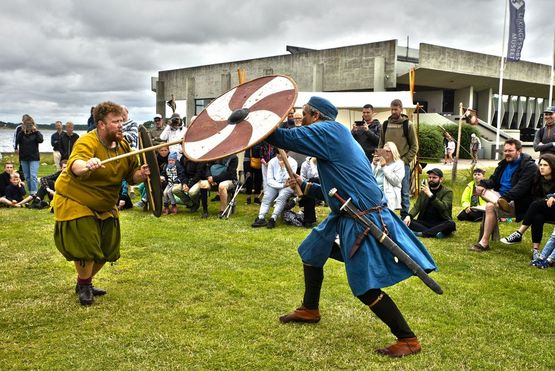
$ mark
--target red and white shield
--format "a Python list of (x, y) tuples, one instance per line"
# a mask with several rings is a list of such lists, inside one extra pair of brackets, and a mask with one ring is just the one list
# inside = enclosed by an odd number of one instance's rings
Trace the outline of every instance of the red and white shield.
[(290, 77), (279, 75), (258, 78), (235, 87), (209, 104), (193, 122), (186, 132), (183, 142), (186, 157), (195, 161), (209, 161), (222, 158), (242, 151), (262, 141), (274, 131), (280, 123), (284, 120), (297, 98), (297, 85)]

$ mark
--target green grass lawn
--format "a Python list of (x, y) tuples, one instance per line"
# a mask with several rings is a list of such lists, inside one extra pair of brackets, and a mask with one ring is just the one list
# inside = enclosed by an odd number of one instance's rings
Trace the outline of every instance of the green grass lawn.
[[(555, 369), (555, 269), (540, 270), (528, 266), (531, 241), (528, 233), (522, 244), (510, 246), (494, 243), (490, 252), (480, 254), (466, 251), (477, 238), (479, 224), (459, 223), (455, 236), (441, 240), (428, 239), (424, 241), (440, 267), (440, 272), (432, 274), (446, 292), (437, 296), (415, 277), (385, 290), (394, 298), (423, 344), (423, 353), (402, 359), (390, 359), (375, 354), (374, 349), (390, 344), (394, 339), (385, 326), (350, 293), (342, 264), (331, 260), (326, 264), (321, 304), (322, 321), (315, 325), (281, 325), (276, 318), (301, 304), (303, 289), (302, 267), (296, 249), (309, 230), (279, 224), (274, 230), (250, 228), (259, 208), (255, 205), (245, 205), (244, 196), (240, 194), (237, 213), (228, 220), (217, 219), (217, 202), (210, 202), (211, 217), (207, 220), (185, 212), (157, 219), (138, 210), (122, 212), (122, 259), (97, 275), (96, 285), (108, 290), (108, 295), (98, 299), (92, 307), (81, 307), (74, 292), (75, 274), (73, 266), (58, 253), (52, 240), (53, 216), (46, 210), (0, 209), (0, 369), (414, 369)], [(505, 223), (500, 226), (502, 235), (512, 232), (518, 225)], [(326, 208), (318, 208), (320, 220), (327, 214)], [(40, 169), (43, 175), (53, 170), (47, 166)], [(460, 200), (461, 186), (456, 185), (456, 197)], [(545, 238), (551, 233), (546, 227)]]

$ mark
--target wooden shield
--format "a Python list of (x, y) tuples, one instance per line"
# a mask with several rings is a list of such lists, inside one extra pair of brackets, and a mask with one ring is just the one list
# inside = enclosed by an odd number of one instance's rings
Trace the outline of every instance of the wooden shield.
[(222, 158), (242, 151), (262, 141), (273, 132), (286, 117), (296, 101), (297, 95), (297, 85), (290, 77), (279, 75), (273, 75), (258, 78), (235, 87), (212, 102), (203, 110), (188, 129), (184, 138), (184, 148), (186, 157), (194, 161), (209, 161)]
[[(162, 213), (162, 193), (160, 177), (160, 169), (157, 160), (156, 153), (155, 151), (141, 152), (141, 164), (148, 164), (150, 171), (150, 175), (145, 182), (148, 198), (148, 202), (149, 208), (154, 216), (160, 217)], [(139, 143), (140, 149), (152, 147), (152, 142), (148, 131), (143, 126), (139, 126)]]

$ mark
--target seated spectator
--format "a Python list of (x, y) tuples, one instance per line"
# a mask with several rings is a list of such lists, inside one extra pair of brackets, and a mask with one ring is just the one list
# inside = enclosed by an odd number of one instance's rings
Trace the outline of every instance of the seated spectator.
[(177, 214), (177, 208), (175, 195), (172, 191), (175, 185), (181, 188), (181, 184), (186, 183), (185, 172), (184, 168), (178, 161), (178, 152), (171, 152), (168, 157), (168, 163), (163, 166), (161, 176), (166, 183), (163, 193), (163, 203), (164, 205), (162, 213), (164, 215), (168, 215), (171, 211), (171, 214)]
[(258, 144), (245, 151), (244, 156), (243, 167), (246, 179), (245, 184), (246, 203), (251, 204), (252, 200), (251, 196), (254, 190), (254, 204), (260, 204), (259, 194), (262, 192), (262, 166), (260, 149), (261, 145)]
[[(268, 162), (267, 185), (258, 215), (251, 227), (261, 227), (274, 228), (276, 225), (276, 221), (283, 211), (286, 205), (287, 201), (295, 192), (286, 184), (289, 176), (282, 158), (279, 153)], [(270, 219), (266, 221), (265, 217), (269, 210), (271, 204), (275, 199), (275, 205), (274, 210)], [(293, 158), (289, 157), (287, 159), (294, 173), (297, 168), (297, 163)]]
[(194, 213), (200, 208), (200, 201), (202, 201), (203, 207), (203, 218), (208, 217), (207, 200), (207, 193), (210, 188), (207, 179), (207, 163), (194, 162), (189, 160), (185, 160), (184, 172), (185, 172), (184, 181), (179, 185), (175, 185), (172, 192), (181, 199), (186, 207), (190, 208), (190, 213)]
[(20, 178), (19, 173), (13, 172), (10, 177), (10, 183), (5, 189), (5, 195), (0, 198), (0, 204), (6, 205), (10, 207), (21, 207), (32, 200), (34, 196), (29, 196), (25, 197), (26, 194), (25, 185)]
[(537, 260), (540, 254), (539, 249), (543, 233), (543, 227), (545, 222), (555, 220), (555, 155), (550, 153), (546, 153), (540, 156), (539, 165), (539, 175), (534, 183), (532, 187), (532, 196), (534, 200), (530, 205), (527, 210), (522, 223), (519, 229), (500, 241), (505, 244), (512, 244), (522, 242), (522, 236), (531, 225), (532, 232), (532, 260)]
[[(315, 208), (318, 201), (310, 196), (304, 195), (299, 201), (299, 206), (303, 207), (303, 220), (302, 225), (307, 228), (312, 228), (316, 221), (316, 213)], [(301, 169), (300, 173), (301, 179), (301, 184), (303, 181), (320, 184), (318, 171), (317, 166), (317, 161), (316, 157), (306, 157), (306, 159), (301, 165)]]
[(518, 140), (511, 138), (505, 141), (503, 150), (504, 158), (499, 164), (492, 175), (488, 180), (482, 179), (476, 189), (476, 193), (487, 200), (486, 209), (482, 223), (478, 242), (470, 247), (470, 251), (480, 252), (489, 250), (489, 238), (499, 239), (498, 226), (498, 219), (502, 217), (516, 217), (517, 222), (522, 220), (528, 207), (532, 201), (531, 187), (536, 177), (537, 167), (533, 159), (528, 154), (522, 153), (522, 143)]
[[(138, 208), (142, 208), (146, 212), (148, 205), (148, 199), (146, 187), (144, 183), (140, 183), (137, 187), (142, 199), (133, 205)], [(157, 161), (160, 171), (161, 172), (164, 165), (168, 164), (169, 147), (162, 147), (157, 150), (156, 158), (157, 156)], [(161, 186), (161, 191), (165, 188), (164, 182)]]
[(10, 183), (11, 174), (15, 171), (14, 163), (10, 161), (7, 161), (4, 165), (4, 170), (0, 175), (0, 197), (1, 197), (5, 195), (5, 189)]
[(550, 238), (537, 258), (531, 261), (531, 265), (541, 269), (545, 269), (554, 266), (555, 260), (555, 227), (554, 230), (550, 237)]
[(129, 186), (126, 180), (122, 180), (121, 188), (120, 188), (117, 206), (119, 210), (123, 210), (132, 208), (133, 206), (131, 199), (129, 195)]
[(460, 221), (467, 221), (476, 222), (482, 220), (484, 216), (486, 201), (476, 194), (476, 187), (484, 177), (485, 170), (478, 168), (474, 168), (473, 173), (473, 180), (467, 184), (466, 188), (465, 188), (461, 197), (461, 203), (463, 210), (458, 214), (457, 219)]
[(60, 160), (61, 170), (49, 175), (40, 178), (40, 187), (32, 203), (27, 205), (31, 208), (40, 209), (45, 208), (49, 206), (49, 202), (43, 201), (45, 196), (48, 196), (50, 202), (53, 198), (55, 193), (55, 183), (61, 173), (66, 169), (67, 165), (67, 160)]
[(217, 186), (220, 208), (219, 216), (221, 217), (225, 208), (227, 207), (228, 199), (228, 190), (232, 189), (235, 187), (237, 180), (237, 175), (238, 159), (237, 155), (232, 155), (222, 159), (218, 160), (211, 164), (209, 168), (210, 174), (208, 177), (208, 181), (212, 188)]
[(439, 168), (435, 168), (428, 171), (428, 181), (423, 182), (420, 193), (413, 207), (410, 211), (408, 216), (404, 220), (405, 223), (417, 236), (442, 238), (449, 235), (456, 230), (456, 225), (452, 218), (452, 204), (453, 194), (452, 190), (443, 185), (443, 173)]
[(396, 145), (392, 142), (386, 142), (383, 148), (376, 151), (371, 164), (374, 176), (379, 186), (386, 196), (388, 209), (396, 210), (401, 208), (401, 193), (402, 181), (405, 175), (404, 163), (401, 159)]

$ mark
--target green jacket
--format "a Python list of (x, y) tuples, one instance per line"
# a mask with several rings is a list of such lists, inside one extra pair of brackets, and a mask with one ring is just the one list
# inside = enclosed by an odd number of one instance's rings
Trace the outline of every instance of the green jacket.
[(414, 205), (410, 212), (411, 219), (415, 219), (418, 215), (429, 207), (434, 207), (439, 213), (440, 218), (444, 220), (452, 220), (452, 211), (453, 191), (445, 186), (441, 184), (441, 189), (435, 194), (430, 198), (426, 194), (421, 192)]

